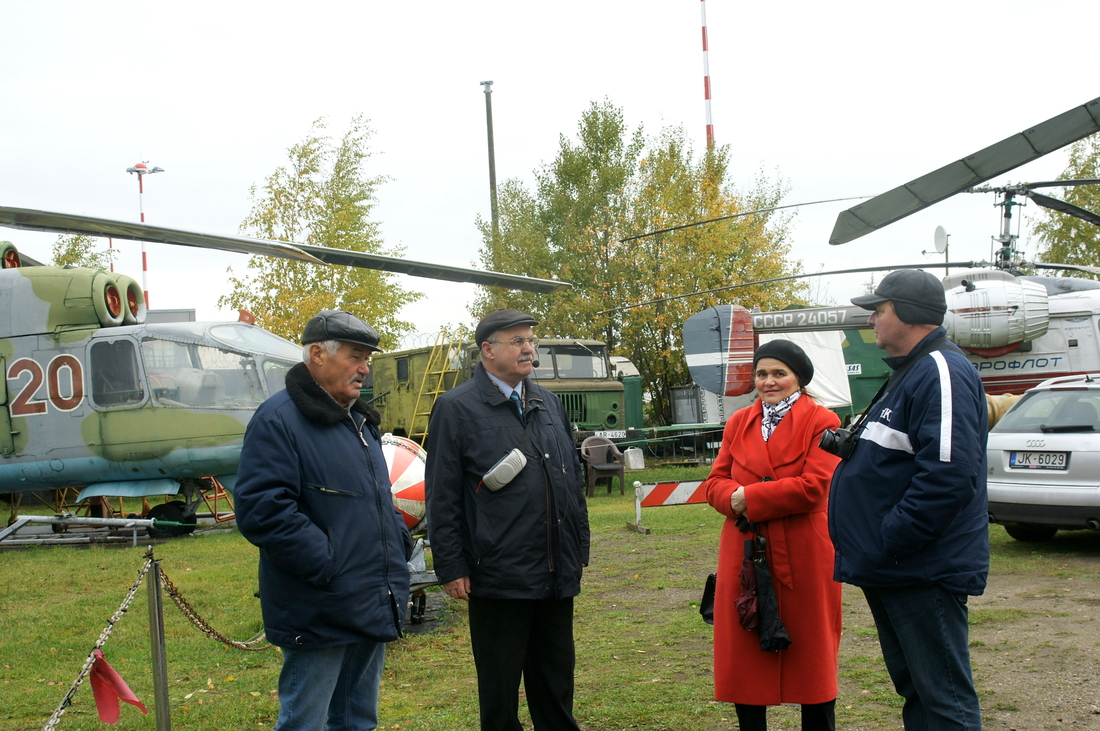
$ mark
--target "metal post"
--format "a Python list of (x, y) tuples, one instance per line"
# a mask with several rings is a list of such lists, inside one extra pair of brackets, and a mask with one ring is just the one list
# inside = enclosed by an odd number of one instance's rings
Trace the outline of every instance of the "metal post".
[(495, 162), (494, 137), (493, 130), (491, 96), (492, 80), (480, 82), (484, 88), (486, 107), (488, 146), (489, 169), (491, 202), (492, 229), (494, 242), (499, 239), (499, 226)]
[[(168, 688), (163, 611), (161, 591), (161, 574), (158, 560), (153, 559), (146, 579), (149, 604), (150, 637), (153, 668), (154, 694), (157, 731), (171, 731), (168, 697)], [(146, 554), (147, 558), (153, 558), (153, 549), (150, 545)]]

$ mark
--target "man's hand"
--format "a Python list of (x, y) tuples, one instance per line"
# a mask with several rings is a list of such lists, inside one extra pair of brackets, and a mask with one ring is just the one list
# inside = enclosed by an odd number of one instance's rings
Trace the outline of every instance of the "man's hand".
[(740, 486), (730, 495), (730, 506), (732, 511), (739, 515), (744, 515), (747, 508), (747, 502), (745, 496), (745, 490), (744, 486)]
[(469, 600), (469, 594), (470, 584), (469, 577), (466, 576), (443, 584), (443, 588), (447, 595), (452, 598), (467, 601)]

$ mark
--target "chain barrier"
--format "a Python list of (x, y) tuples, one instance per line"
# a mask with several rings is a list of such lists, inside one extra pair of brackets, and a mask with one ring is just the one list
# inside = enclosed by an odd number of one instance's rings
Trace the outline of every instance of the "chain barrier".
[(137, 578), (118, 609), (108, 622), (88, 656), (81, 670), (67, 693), (44, 727), (42, 731), (53, 731), (70, 704), (76, 692), (90, 671), (95, 661), (94, 652), (102, 648), (111, 634), (115, 625), (119, 622), (127, 610), (151, 565), (154, 559), (150, 556), (138, 572)]
[(243, 642), (231, 640), (219, 633), (203, 618), (197, 612), (167, 577), (162, 568), (161, 573), (161, 581), (167, 594), (187, 619), (198, 629), (210, 638), (241, 650), (250, 651), (259, 651), (269, 649), (273, 645), (267, 644), (260, 647), (253, 646), (265, 640), (263, 630), (252, 639)]
[[(138, 573), (137, 578), (115, 613), (108, 621), (88, 656), (76, 679), (59, 705), (45, 725), (42, 731), (53, 731), (70, 705), (75, 694), (88, 675), (95, 661), (94, 653), (103, 647), (115, 627), (127, 610), (153, 562), (154, 558), (150, 554)], [(273, 645), (269, 644), (258, 647), (253, 646), (265, 640), (263, 630), (250, 640), (242, 642), (230, 640), (219, 633), (210, 626), (187, 601), (162, 570), (160, 574), (163, 587), (176, 605), (188, 620), (208, 637), (241, 650), (258, 651), (268, 649)]]

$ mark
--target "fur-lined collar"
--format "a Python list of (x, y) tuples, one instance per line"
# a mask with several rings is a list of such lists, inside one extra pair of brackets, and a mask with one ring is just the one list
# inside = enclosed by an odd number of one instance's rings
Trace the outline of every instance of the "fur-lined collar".
[[(291, 399), (303, 414), (312, 422), (326, 426), (339, 423), (349, 412), (342, 407), (322, 388), (315, 381), (304, 363), (298, 363), (290, 369), (285, 379), (286, 389)], [(380, 423), (380, 414), (361, 399), (357, 399), (352, 405), (351, 410), (364, 416), (367, 423), (377, 427)]]

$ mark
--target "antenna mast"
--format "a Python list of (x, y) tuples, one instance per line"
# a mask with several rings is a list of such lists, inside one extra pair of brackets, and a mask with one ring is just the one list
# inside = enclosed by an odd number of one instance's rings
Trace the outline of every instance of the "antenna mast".
[[(137, 174), (139, 183), (139, 210), (141, 223), (145, 224), (145, 218), (143, 204), (143, 177), (148, 174), (164, 172), (163, 168), (157, 167), (149, 168), (145, 162), (140, 162), (132, 167), (125, 169), (129, 174)], [(142, 263), (142, 287), (147, 309), (149, 306), (149, 295), (147, 281), (147, 257), (144, 239), (141, 243)]]
[(705, 0), (701, 0), (702, 34), (702, 41), (704, 72), (704, 88), (706, 119), (706, 131), (707, 149), (713, 148), (714, 143), (714, 129), (712, 120), (711, 103), (711, 92), (709, 68), (707, 27), (706, 21)]

